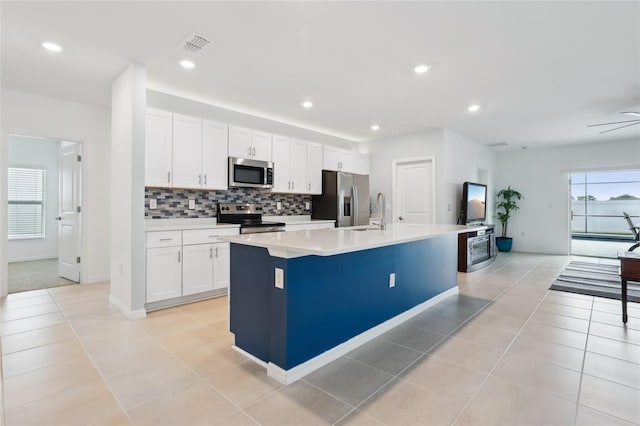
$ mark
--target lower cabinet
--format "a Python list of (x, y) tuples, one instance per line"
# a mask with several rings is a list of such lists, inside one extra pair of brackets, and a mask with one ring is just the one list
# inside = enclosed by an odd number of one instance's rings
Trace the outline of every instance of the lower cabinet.
[(147, 249), (147, 263), (146, 268), (147, 290), (146, 302), (153, 302), (178, 297), (182, 295), (182, 246), (172, 246), (174, 247), (151, 248)]
[(217, 289), (227, 288), (229, 284), (230, 268), (230, 252), (229, 243), (223, 242), (218, 243), (187, 245), (183, 247), (184, 253), (182, 280), (182, 295), (189, 295), (212, 290)]
[(214, 230), (159, 231), (147, 233), (146, 268), (146, 302), (151, 303), (184, 296), (188, 296), (209, 291), (228, 288), (230, 280), (230, 244), (216, 238), (220, 235), (229, 235), (238, 234), (238, 228)]

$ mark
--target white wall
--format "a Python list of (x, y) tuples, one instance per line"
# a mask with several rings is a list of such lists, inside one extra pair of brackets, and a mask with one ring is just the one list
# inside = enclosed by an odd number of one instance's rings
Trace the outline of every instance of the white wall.
[(8, 240), (7, 257), (9, 262), (56, 258), (58, 251), (58, 224), (55, 218), (58, 214), (58, 203), (59, 169), (58, 165), (60, 141), (51, 139), (46, 139), (9, 135), (8, 166), (13, 167), (38, 168), (46, 169), (45, 206), (45, 239)]
[(146, 90), (146, 69), (140, 64), (132, 63), (112, 82), (111, 197), (111, 284), (110, 301), (130, 318), (144, 316), (145, 290), (145, 240), (144, 217), (144, 162)]
[(238, 126), (250, 128), (267, 132), (340, 147), (352, 150), (358, 143), (306, 129), (271, 120), (258, 117), (222, 108), (188, 99), (147, 89), (147, 106), (154, 108), (207, 119)]
[(524, 199), (519, 202), (520, 210), (516, 211), (509, 223), (509, 236), (514, 238), (513, 251), (519, 251), (567, 255), (570, 251), (570, 230), (569, 219), (570, 211), (568, 178), (571, 172), (640, 168), (640, 141), (636, 140), (578, 145), (554, 148), (521, 150), (510, 152), (503, 152), (498, 155), (497, 189), (505, 188), (509, 185), (523, 194)]
[[(6, 177), (8, 134), (15, 134), (83, 142), (83, 198), (82, 233), (83, 259), (81, 270), (81, 279), (83, 283), (105, 281), (109, 279), (109, 241), (110, 237), (109, 210), (109, 179), (110, 111), (100, 108), (6, 89), (2, 89), (1, 138), (0, 165)], [(1, 290), (6, 292), (6, 206), (2, 210), (2, 223), (0, 227), (0, 264), (3, 268), (2, 275)], [(1, 199), (6, 200), (6, 182), (1, 188)]]
[[(489, 185), (493, 185), (496, 163), (496, 154), (485, 146), (468, 140), (446, 129), (436, 129), (414, 134), (360, 143), (359, 150), (370, 153), (370, 194), (372, 198), (379, 192), (384, 192), (387, 197), (387, 218), (394, 218), (391, 202), (393, 198), (392, 177), (392, 165), (394, 160), (402, 160), (415, 158), (434, 157), (436, 170), (436, 223), (455, 224), (458, 216), (461, 197), (462, 185), (465, 181), (479, 181), (478, 170), (486, 170)], [(493, 204), (488, 203), (488, 211), (493, 212)], [(487, 222), (491, 222), (490, 215)]]

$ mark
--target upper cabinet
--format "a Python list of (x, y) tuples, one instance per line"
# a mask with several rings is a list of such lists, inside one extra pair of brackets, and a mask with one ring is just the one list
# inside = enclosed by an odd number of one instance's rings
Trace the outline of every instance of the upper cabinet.
[(229, 129), (228, 152), (230, 157), (246, 158), (258, 160), (271, 161), (272, 139), (272, 135), (268, 133), (249, 129), (244, 127), (230, 126)]
[(201, 166), (202, 152), (202, 120), (197, 118), (178, 114), (173, 114), (173, 186), (181, 188), (200, 188), (203, 181)]
[(354, 153), (354, 164), (353, 173), (367, 175), (369, 174), (369, 154), (363, 153)]
[(227, 151), (228, 125), (158, 110), (148, 109), (146, 117), (145, 166), (145, 186), (199, 189), (227, 189)]
[(172, 182), (172, 113), (164, 111), (147, 108), (145, 130), (145, 185), (155, 187), (164, 187), (171, 186)]
[(351, 151), (331, 146), (324, 146), (324, 154), (323, 169), (338, 171), (353, 172), (354, 166), (354, 153)]
[(207, 189), (219, 189), (226, 190), (228, 186), (228, 176), (227, 172), (228, 162), (228, 125), (208, 120), (204, 120), (202, 131), (202, 171), (203, 177), (202, 184), (202, 188)]
[(272, 190), (273, 192), (294, 193), (308, 193), (307, 186), (307, 142), (300, 140), (274, 134), (272, 144), (272, 160), (274, 164), (274, 184)]
[(318, 195), (322, 193), (322, 179), (323, 157), (323, 146), (320, 144), (309, 142), (307, 146), (307, 193), (312, 194), (316, 194)]

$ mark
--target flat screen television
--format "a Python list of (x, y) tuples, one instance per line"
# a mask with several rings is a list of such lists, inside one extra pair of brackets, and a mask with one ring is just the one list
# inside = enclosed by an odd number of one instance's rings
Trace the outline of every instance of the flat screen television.
[(483, 184), (468, 182), (463, 183), (463, 194), (461, 212), (461, 223), (466, 225), (475, 224), (483, 224), (486, 220), (486, 210), (487, 186)]

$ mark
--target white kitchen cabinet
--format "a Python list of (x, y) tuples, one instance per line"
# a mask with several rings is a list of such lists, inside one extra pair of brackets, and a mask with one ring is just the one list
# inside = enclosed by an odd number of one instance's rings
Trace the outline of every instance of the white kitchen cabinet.
[(203, 179), (202, 172), (202, 120), (198, 118), (186, 116), (178, 114), (173, 114), (173, 187), (184, 188), (201, 188)]
[(213, 248), (214, 244), (198, 244), (196, 245), (184, 245), (183, 250), (184, 256), (182, 278), (182, 295), (189, 295), (211, 290), (213, 289)]
[(253, 130), (251, 132), (251, 147), (252, 159), (266, 161), (271, 161), (271, 153), (272, 135), (269, 133)]
[(307, 189), (306, 193), (311, 194), (322, 194), (322, 179), (323, 157), (323, 146), (320, 144), (309, 142), (307, 145)]
[(244, 158), (267, 161), (271, 161), (271, 143), (272, 141), (271, 134), (242, 127), (230, 126), (229, 129), (228, 152), (231, 157)]
[(230, 243), (226, 242), (213, 243), (213, 289), (219, 289), (228, 288), (230, 284)]
[(289, 192), (291, 188), (290, 170), (291, 158), (291, 151), (290, 147), (291, 143), (290, 138), (274, 134), (272, 142), (272, 160), (274, 164), (274, 180), (272, 190), (272, 192)]
[(165, 111), (157, 110), (149, 108), (146, 113), (145, 128), (145, 186), (158, 187), (166, 187), (171, 185), (172, 179), (172, 136), (173, 130), (172, 113)]
[(367, 175), (369, 174), (369, 154), (363, 153), (355, 153), (354, 158), (354, 162), (353, 173)]
[(202, 189), (217, 189), (226, 190), (228, 187), (228, 175), (227, 171), (228, 163), (228, 125), (212, 121), (203, 120), (202, 137)]
[(349, 172), (353, 172), (354, 164), (354, 156), (352, 151), (330, 146), (324, 146), (323, 155), (323, 169), (329, 170)]
[(148, 248), (146, 255), (146, 299), (147, 303), (181, 296), (182, 292), (182, 246), (165, 247)]
[(278, 135), (274, 135), (272, 143), (272, 156), (274, 164), (274, 184), (271, 192), (294, 193), (307, 193), (307, 142)]

